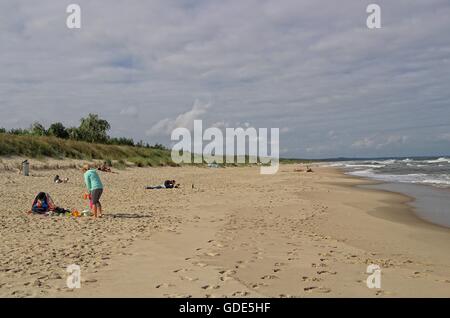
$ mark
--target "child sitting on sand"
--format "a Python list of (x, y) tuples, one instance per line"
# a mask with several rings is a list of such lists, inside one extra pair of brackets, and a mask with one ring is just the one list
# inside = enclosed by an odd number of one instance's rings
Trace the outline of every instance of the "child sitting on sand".
[(48, 211), (49, 207), (45, 193), (42, 192), (37, 195), (35, 202), (32, 207), (32, 212), (39, 213), (43, 213)]

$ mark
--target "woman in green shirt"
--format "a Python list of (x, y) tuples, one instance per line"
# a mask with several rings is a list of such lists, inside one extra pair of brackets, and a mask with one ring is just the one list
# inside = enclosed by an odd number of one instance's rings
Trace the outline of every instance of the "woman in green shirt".
[(93, 207), (93, 211), (94, 217), (102, 217), (102, 206), (100, 202), (100, 198), (103, 192), (103, 185), (99, 177), (95, 168), (93, 168), (88, 164), (83, 166), (82, 170), (84, 173), (84, 180), (88, 191), (91, 197)]

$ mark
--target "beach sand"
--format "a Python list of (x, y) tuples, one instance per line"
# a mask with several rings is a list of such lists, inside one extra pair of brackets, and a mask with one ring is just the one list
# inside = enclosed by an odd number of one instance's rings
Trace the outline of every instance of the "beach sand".
[[(0, 213), (0, 296), (5, 297), (423, 297), (450, 297), (450, 230), (427, 223), (417, 218), (406, 203), (411, 199), (391, 192), (356, 188), (367, 181), (344, 175), (336, 169), (313, 166), (314, 173), (296, 172), (302, 165), (282, 165), (277, 175), (260, 175), (257, 167), (213, 169), (193, 167), (130, 168), (113, 173), (100, 173), (106, 187), (102, 200), (105, 211), (104, 219), (35, 216), (26, 214), (36, 193), (40, 191), (49, 192), (57, 205), (66, 208), (82, 210), (88, 205), (81, 197), (85, 191), (81, 173), (66, 162), (57, 169), (32, 170), (32, 176), (24, 177), (11, 170), (0, 171), (0, 195), (2, 202)], [(368, 289), (366, 267), (372, 263), (381, 266), (381, 289)], [(81, 267), (81, 289), (68, 289), (66, 267), (74, 263)], [(159, 184), (166, 179), (175, 179), (183, 186), (179, 189), (145, 190), (144, 185)], [(54, 174), (71, 178), (67, 184), (53, 184)]]

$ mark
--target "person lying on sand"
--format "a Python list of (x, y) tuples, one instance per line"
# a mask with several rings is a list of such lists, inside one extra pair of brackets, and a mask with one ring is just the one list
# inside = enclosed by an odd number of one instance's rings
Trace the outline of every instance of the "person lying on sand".
[(56, 175), (54, 179), (54, 183), (58, 183), (56, 184), (63, 183), (67, 183), (69, 180), (69, 178), (66, 178), (62, 179), (58, 176), (60, 175)]
[(92, 168), (89, 164), (85, 164), (82, 169), (84, 173), (84, 180), (88, 191), (91, 196), (92, 203), (93, 207), (93, 213), (94, 217), (102, 217), (102, 206), (100, 202), (100, 198), (103, 192), (103, 185), (97, 172), (95, 168)]
[(164, 189), (179, 188), (180, 186), (180, 184), (176, 184), (176, 181), (174, 180), (165, 180), (163, 184), (162, 185), (150, 186), (145, 187), (145, 189)]
[(108, 164), (104, 163), (98, 167), (98, 170), (104, 172), (112, 172), (111, 168), (106, 165)]

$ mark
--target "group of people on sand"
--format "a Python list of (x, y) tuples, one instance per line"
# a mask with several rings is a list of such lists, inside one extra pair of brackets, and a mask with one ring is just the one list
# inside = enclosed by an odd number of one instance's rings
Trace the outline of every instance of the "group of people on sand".
[[(105, 172), (111, 172), (111, 169), (104, 164), (98, 167), (88, 164), (84, 164), (81, 170), (84, 174), (84, 181), (86, 185), (91, 203), (93, 215), (95, 217), (102, 217), (102, 206), (100, 202), (101, 197), (103, 192), (103, 184), (97, 172), (97, 170)], [(54, 183), (59, 184), (68, 182), (70, 178), (61, 178), (58, 174), (54, 178)]]
[[(81, 170), (83, 174), (84, 181), (86, 186), (91, 203), (92, 213), (93, 217), (97, 218), (101, 218), (103, 214), (102, 207), (100, 200), (103, 193), (104, 186), (97, 171), (107, 172), (111, 172), (111, 169), (104, 164), (100, 166), (97, 166), (88, 164), (84, 164)], [(165, 180), (163, 184), (154, 186), (144, 187), (147, 189), (166, 189), (177, 188), (181, 185), (174, 180)], [(67, 178), (61, 178), (57, 174), (54, 179), (54, 183), (67, 183), (69, 179)]]

